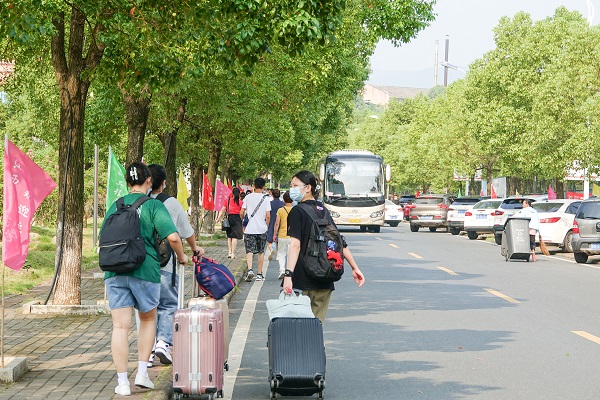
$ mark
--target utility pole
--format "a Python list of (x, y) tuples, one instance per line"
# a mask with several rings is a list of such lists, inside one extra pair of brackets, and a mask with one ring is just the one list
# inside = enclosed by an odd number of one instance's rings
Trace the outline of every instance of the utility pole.
[(448, 62), (449, 44), (449, 35), (446, 35), (445, 42), (445, 63), (446, 65), (444, 67), (444, 87), (447, 87), (448, 75), (448, 65), (447, 67)]

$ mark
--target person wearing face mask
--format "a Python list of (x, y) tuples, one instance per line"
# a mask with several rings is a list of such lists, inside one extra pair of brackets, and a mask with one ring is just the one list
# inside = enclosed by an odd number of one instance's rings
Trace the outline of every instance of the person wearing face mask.
[[(117, 383), (115, 394), (127, 396), (131, 394), (130, 385), (127, 374), (129, 351), (129, 331), (134, 307), (139, 313), (139, 331), (137, 339), (138, 353), (138, 365), (135, 386), (152, 389), (154, 385), (147, 373), (147, 363), (152, 351), (156, 331), (155, 320), (157, 307), (159, 303), (161, 275), (155, 239), (155, 233), (162, 239), (166, 238), (177, 257), (179, 263), (185, 265), (188, 260), (183, 248), (177, 229), (164, 205), (160, 201), (148, 200), (138, 207), (141, 235), (144, 240), (146, 256), (141, 266), (131, 272), (123, 273), (105, 272), (105, 282), (108, 301), (111, 312), (113, 327), (111, 339), (111, 352), (117, 372)], [(131, 205), (148, 193), (152, 186), (152, 176), (147, 166), (136, 161), (127, 168), (125, 177), (131, 192), (123, 197), (124, 204)], [(114, 202), (107, 211), (105, 221), (117, 210)]]
[[(323, 282), (315, 280), (308, 276), (305, 271), (303, 258), (307, 251), (310, 233), (313, 229), (313, 221), (307, 212), (300, 207), (293, 207), (289, 213), (287, 220), (288, 232), (290, 239), (287, 264), (282, 285), (284, 292), (291, 293), (293, 289), (299, 289), (311, 299), (311, 307), (314, 315), (324, 323), (332, 292), (335, 288), (333, 282)], [(329, 212), (321, 203), (316, 200), (320, 188), (317, 184), (315, 176), (309, 171), (299, 171), (292, 179), (289, 194), (292, 200), (312, 206), (321, 218), (327, 219), (331, 224), (335, 225)], [(343, 251), (343, 255), (352, 270), (353, 277), (359, 288), (363, 285), (365, 278), (355, 261), (349, 248), (345, 245)]]
[[(160, 298), (157, 310), (157, 323), (156, 340), (153, 352), (148, 361), (148, 367), (152, 367), (156, 356), (162, 364), (172, 364), (171, 348), (173, 344), (173, 323), (174, 315), (177, 309), (178, 293), (178, 281), (177, 276), (173, 277), (175, 259), (171, 257), (170, 261), (160, 269), (161, 279)], [(166, 170), (162, 165), (152, 164), (148, 166), (152, 176), (152, 185), (150, 197), (159, 199), (166, 207), (181, 238), (186, 241), (196, 256), (204, 255), (204, 249), (197, 246), (194, 231), (189, 221), (187, 214), (177, 199), (164, 194), (163, 191), (166, 187)]]

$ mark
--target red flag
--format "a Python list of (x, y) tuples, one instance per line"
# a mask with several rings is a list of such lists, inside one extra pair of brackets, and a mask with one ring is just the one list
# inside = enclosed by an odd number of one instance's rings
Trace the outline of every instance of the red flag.
[(493, 185), (491, 185), (491, 199), (495, 199), (497, 198), (497, 194), (496, 193)]
[(557, 199), (557, 196), (555, 192), (550, 185), (548, 191), (548, 200), (552, 200)]
[(4, 192), (2, 258), (5, 265), (14, 270), (20, 270), (26, 260), (30, 239), (30, 226), (34, 213), (42, 202), (52, 191), (56, 187), (56, 183), (45, 172), (17, 147), (7, 139), (5, 139), (4, 158)]
[(232, 180), (231, 182), (228, 178), (227, 180), (227, 185), (230, 191), (234, 190), (233, 189)]
[(232, 192), (226, 185), (219, 180), (216, 180), (215, 187), (214, 206), (214, 210), (219, 211), (221, 210), (223, 206), (226, 206), (228, 198)]
[(419, 197), (421, 193), (420, 190), (417, 190), (416, 195), (415, 193), (415, 198), (418, 198)]
[(213, 190), (208, 180), (208, 179), (207, 175), (203, 172), (203, 190), (202, 203), (202, 207), (207, 210), (214, 210), (215, 208), (214, 200), (212, 195), (213, 191)]

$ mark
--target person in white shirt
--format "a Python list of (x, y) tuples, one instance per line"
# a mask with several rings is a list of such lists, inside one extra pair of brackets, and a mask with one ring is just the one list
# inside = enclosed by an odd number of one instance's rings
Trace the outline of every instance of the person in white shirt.
[(530, 246), (531, 251), (532, 255), (532, 261), (535, 262), (536, 261), (535, 248), (535, 238), (540, 226), (540, 221), (539, 216), (537, 210), (531, 207), (530, 200), (524, 199), (522, 203), (523, 207), (519, 214), (525, 217), (530, 218), (529, 224)]
[(268, 196), (262, 193), (265, 185), (265, 180), (259, 177), (254, 180), (254, 191), (246, 196), (242, 205), (240, 215), (242, 221), (247, 214), (248, 222), (244, 232), (244, 240), (248, 269), (246, 275), (246, 281), (250, 283), (255, 276), (252, 266), (254, 253), (258, 255), (258, 273), (256, 276), (256, 281), (263, 281), (264, 277), (262, 273), (262, 269), (264, 260), (264, 254), (267, 241), (267, 232), (270, 219), (270, 212), (271, 208)]

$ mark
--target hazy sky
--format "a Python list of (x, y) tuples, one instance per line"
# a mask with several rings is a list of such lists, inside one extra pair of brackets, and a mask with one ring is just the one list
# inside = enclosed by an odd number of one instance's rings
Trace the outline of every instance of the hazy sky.
[[(551, 16), (559, 6), (578, 11), (586, 18), (588, 17), (588, 2), (584, 0), (438, 0), (434, 10), (437, 15), (435, 20), (409, 43), (396, 48), (389, 42), (380, 42), (371, 60), (372, 72), (368, 82), (377, 85), (383, 85), (427, 88), (433, 86), (434, 78), (435, 40), (439, 41), (438, 59), (443, 62), (445, 49), (445, 37), (449, 34), (449, 62), (465, 70), (476, 59), (495, 47), (492, 30), (502, 16), (512, 17), (519, 11), (528, 12), (535, 21)], [(600, 20), (600, 0), (590, 0), (595, 7), (595, 16), (592, 23), (597, 24)], [(464, 77), (464, 72), (449, 69), (449, 82)], [(443, 67), (438, 68), (438, 84), (443, 84)]]

